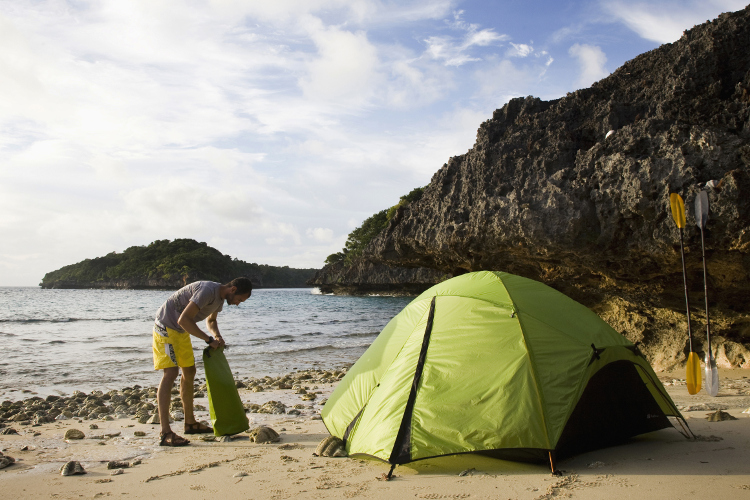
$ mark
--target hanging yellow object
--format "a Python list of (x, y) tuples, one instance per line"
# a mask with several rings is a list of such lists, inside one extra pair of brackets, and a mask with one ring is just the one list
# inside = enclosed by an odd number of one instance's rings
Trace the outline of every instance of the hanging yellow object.
[(686, 377), (687, 387), (689, 394), (694, 395), (698, 393), (701, 389), (701, 371), (700, 360), (696, 352), (690, 352), (688, 358), (686, 366)]
[(686, 225), (686, 221), (684, 204), (682, 199), (680, 195), (676, 193), (670, 193), (670, 204), (673, 217), (678, 228), (683, 229)]

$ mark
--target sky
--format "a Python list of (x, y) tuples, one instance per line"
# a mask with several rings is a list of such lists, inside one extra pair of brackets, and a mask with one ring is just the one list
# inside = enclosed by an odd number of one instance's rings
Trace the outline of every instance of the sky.
[(726, 12), (742, 9), (745, 2), (728, 0), (593, 1), (327, 0), (109, 0), (0, 0), (0, 286), (37, 286), (47, 271), (160, 239), (193, 238), (236, 258), (262, 264), (320, 268), (328, 255), (341, 250), (348, 234), (369, 216), (391, 206), (415, 187), (427, 185), (435, 172), (453, 156), (464, 154), (473, 146), (478, 126), (513, 97), (532, 95), (548, 101), (602, 79), (633, 57), (679, 38), (683, 31)]

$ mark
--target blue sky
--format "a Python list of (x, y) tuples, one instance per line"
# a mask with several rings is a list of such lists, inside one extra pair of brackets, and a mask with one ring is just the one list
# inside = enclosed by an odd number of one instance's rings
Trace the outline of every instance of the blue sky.
[(743, 9), (744, 3), (730, 0), (627, 2), (623, 0), (494, 2), (445, 0), (276, 0), (112, 1), (17, 0), (0, 2), (0, 261), (0, 286), (36, 285), (49, 270), (158, 239), (194, 238), (244, 261), (296, 267), (321, 267), (326, 256), (341, 249), (348, 233), (373, 213), (391, 206), (414, 187), (423, 186), (448, 159), (472, 148), (478, 126), (512, 97), (532, 95), (548, 100), (591, 84), (639, 54), (678, 39), (683, 31), (725, 12)]

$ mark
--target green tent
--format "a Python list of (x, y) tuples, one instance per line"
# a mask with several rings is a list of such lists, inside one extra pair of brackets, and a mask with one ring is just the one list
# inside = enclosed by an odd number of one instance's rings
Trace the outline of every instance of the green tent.
[(373, 456), (395, 465), (432, 457), (479, 451), (510, 460), (549, 460), (554, 473), (555, 459), (575, 453), (618, 443), (632, 436), (672, 426), (667, 417), (675, 417), (687, 428), (682, 416), (637, 348), (589, 309), (540, 282), (506, 273), (485, 271), (466, 274), (446, 281), (427, 290), (395, 316), (337, 386), (321, 412), (329, 433), (344, 440), (348, 454)]

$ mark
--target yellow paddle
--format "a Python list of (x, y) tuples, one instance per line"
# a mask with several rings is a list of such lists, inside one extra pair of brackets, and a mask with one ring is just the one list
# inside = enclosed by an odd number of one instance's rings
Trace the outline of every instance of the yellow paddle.
[(686, 271), (683, 241), (683, 233), (686, 222), (684, 204), (682, 198), (676, 193), (670, 193), (670, 199), (671, 211), (676, 224), (680, 232), (680, 242), (684, 288), (686, 301), (688, 333), (689, 339), (689, 353), (686, 368), (686, 381), (689, 394), (693, 395), (698, 393), (701, 388), (701, 379), (700, 360), (697, 354), (693, 351), (691, 323), (690, 318), (690, 310)]

